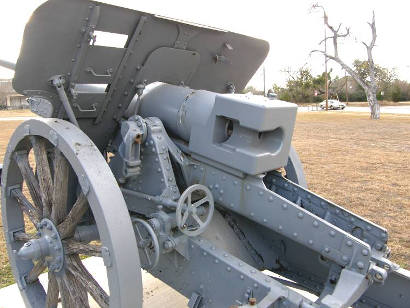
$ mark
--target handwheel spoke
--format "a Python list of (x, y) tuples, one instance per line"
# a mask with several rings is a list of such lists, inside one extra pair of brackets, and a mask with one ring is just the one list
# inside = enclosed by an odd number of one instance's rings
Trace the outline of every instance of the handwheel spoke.
[(88, 203), (87, 199), (83, 193), (81, 193), (70, 211), (62, 223), (57, 226), (61, 238), (64, 239), (68, 237), (73, 234), (77, 225), (80, 221), (83, 216), (86, 212), (88, 208)]
[(201, 228), (204, 223), (195, 212), (194, 214), (193, 212), (192, 216), (197, 223), (198, 223)]
[(138, 226), (138, 224), (136, 224), (135, 227), (135, 229), (134, 229), (136, 233), (137, 242), (140, 243), (138, 242), (143, 242), (144, 239), (143, 239), (142, 235)]
[(209, 200), (206, 196), (205, 198), (199, 200), (193, 203), (192, 206), (196, 208), (203, 204), (210, 201)]
[(47, 266), (44, 260), (39, 260), (34, 266), (31, 270), (27, 276), (26, 281), (28, 284), (32, 283), (37, 280), (39, 275), (47, 268)]
[(144, 248), (143, 250), (146, 258), (147, 260), (148, 265), (151, 266), (152, 263), (151, 262), (150, 255), (147, 248)]
[(109, 297), (106, 293), (101, 287), (96, 280), (95, 280), (84, 266), (78, 256), (79, 255), (70, 256), (71, 262), (68, 263), (67, 266), (68, 269), (94, 299), (101, 307), (108, 307), (109, 303)]
[(67, 255), (80, 254), (86, 255), (89, 256), (96, 256), (101, 257), (101, 246), (94, 245), (90, 244), (87, 244), (73, 240), (63, 240), (63, 243), (64, 251)]
[(48, 284), (46, 302), (46, 307), (49, 308), (57, 308), (59, 291), (58, 284), (54, 273), (50, 272), (48, 274)]
[(66, 159), (62, 154), (61, 151), (56, 148), (54, 158), (54, 181), (52, 197), (52, 203), (51, 220), (56, 224), (60, 223), (66, 215), (67, 207), (68, 180), (69, 170), (69, 166)]
[(11, 190), (11, 194), (17, 201), (22, 211), (28, 216), (30, 220), (34, 225), (35, 227), (40, 221), (42, 216), (41, 215), (40, 211), (32, 205), (19, 188), (16, 188)]
[(181, 226), (184, 226), (189, 216), (189, 211), (187, 208), (183, 215), (181, 222)]
[(34, 174), (32, 169), (29, 163), (28, 156), (27, 152), (18, 152), (14, 154), (14, 158), (19, 168), (25, 182), (30, 193), (32, 199), (35, 205), (38, 209), (42, 211), (42, 202), (40, 188), (39, 184), (35, 175)]
[(41, 193), (41, 197), (43, 206), (43, 215), (45, 218), (50, 217), (51, 212), (52, 200), (52, 196), (53, 186), (50, 168), (47, 155), (46, 143), (45, 140), (35, 136), (31, 136), (31, 140), (33, 148), (36, 164), (37, 171)]

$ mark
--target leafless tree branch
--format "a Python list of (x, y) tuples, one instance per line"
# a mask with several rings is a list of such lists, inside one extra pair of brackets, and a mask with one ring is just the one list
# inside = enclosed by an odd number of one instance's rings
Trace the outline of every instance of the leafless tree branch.
[(333, 43), (333, 56), (321, 50), (312, 50), (310, 54), (317, 52), (323, 54), (326, 58), (334, 61), (338, 64), (357, 81), (360, 86), (365, 90), (371, 110), (371, 117), (377, 119), (380, 117), (379, 105), (376, 98), (377, 84), (375, 77), (375, 67), (372, 52), (373, 48), (374, 48), (377, 36), (376, 32), (375, 15), (373, 10), (372, 22), (368, 23), (372, 32), (372, 39), (370, 44), (363, 43), (367, 51), (370, 74), (370, 83), (364, 80), (349, 66), (339, 57), (338, 48), (338, 39), (349, 36), (350, 32), (350, 28), (346, 28), (345, 33), (340, 33), (341, 24), (338, 25), (337, 29), (329, 24), (328, 17), (323, 6), (316, 4), (311, 7), (314, 8), (322, 8), (324, 15), (324, 22), (327, 28), (331, 31), (332, 35), (323, 39), (320, 44), (332, 38)]

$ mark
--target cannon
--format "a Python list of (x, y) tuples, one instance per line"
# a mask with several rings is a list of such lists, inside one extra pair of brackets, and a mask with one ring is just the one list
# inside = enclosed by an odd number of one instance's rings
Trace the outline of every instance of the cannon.
[[(27, 97), (32, 111), (42, 117), (23, 122), (15, 131), (8, 144), (2, 172), (2, 218), (11, 268), (27, 307), (56, 307), (61, 301), (62, 307), (90, 307), (89, 297), (102, 307), (143, 307), (141, 268), (147, 271), (189, 299), (188, 307), (296, 307), (300, 308), (339, 307), (409, 307), (410, 273), (389, 260), (388, 235), (387, 230), (308, 190), (301, 162), (291, 144), (297, 109), (295, 104), (239, 94), (266, 57), (270, 46), (265, 41), (222, 30), (87, 0), (48, 0), (34, 12), (25, 29), (21, 52), (15, 67), (14, 89)], [(102, 258), (108, 283), (103, 287), (82, 263), (82, 255)], [(115, 34), (125, 39), (119, 46), (107, 46), (99, 39), (105, 34)], [(37, 277), (47, 270), (48, 285), (42, 285)]]

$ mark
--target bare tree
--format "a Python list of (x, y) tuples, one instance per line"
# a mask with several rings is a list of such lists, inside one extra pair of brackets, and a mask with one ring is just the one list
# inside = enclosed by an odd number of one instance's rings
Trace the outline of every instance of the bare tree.
[(321, 50), (314, 50), (311, 52), (319, 52), (325, 55), (325, 57), (338, 63), (364, 90), (366, 94), (371, 113), (371, 119), (380, 119), (380, 106), (376, 96), (377, 90), (377, 82), (375, 74), (375, 66), (372, 54), (372, 51), (375, 45), (377, 35), (376, 34), (375, 14), (373, 13), (372, 21), (368, 23), (372, 32), (372, 39), (369, 45), (368, 43), (362, 42), (366, 48), (369, 67), (369, 78), (365, 80), (353, 69), (349, 66), (339, 57), (338, 48), (338, 39), (346, 37), (350, 34), (350, 29), (346, 28), (344, 33), (341, 33), (341, 24), (336, 28), (329, 24), (327, 14), (323, 6), (316, 4), (312, 8), (322, 8), (324, 15), (324, 22), (327, 28), (331, 31), (332, 35), (319, 42), (322, 43), (326, 40), (332, 39), (333, 43), (334, 51), (333, 55)]

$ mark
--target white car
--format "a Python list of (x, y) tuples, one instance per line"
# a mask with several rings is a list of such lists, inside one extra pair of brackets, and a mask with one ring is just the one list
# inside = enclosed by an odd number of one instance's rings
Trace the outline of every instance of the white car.
[[(346, 104), (337, 100), (330, 99), (329, 101), (328, 99), (328, 109), (335, 110), (341, 109), (342, 111), (346, 106)], [(326, 109), (326, 101), (322, 101), (319, 105), (320, 108), (322, 109)]]

